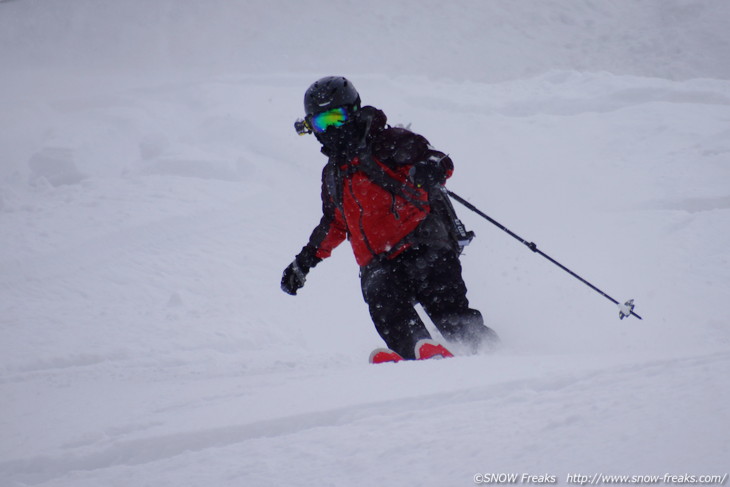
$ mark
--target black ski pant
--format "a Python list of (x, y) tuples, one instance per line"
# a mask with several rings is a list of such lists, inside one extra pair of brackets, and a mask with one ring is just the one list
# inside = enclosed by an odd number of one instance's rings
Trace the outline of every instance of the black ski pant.
[(462, 277), (462, 269), (457, 253), (450, 249), (436, 249), (421, 247), (409, 249), (392, 259), (378, 257), (361, 269), (361, 284), (364, 297), (377, 331), (388, 347), (407, 359), (415, 359), (415, 345), (418, 340), (432, 337), (413, 306), (419, 302), (427, 314), (446, 341), (463, 343), (475, 352), (486, 342), (497, 341), (496, 333), (485, 326), (481, 312), (470, 308), (466, 295), (467, 289)]

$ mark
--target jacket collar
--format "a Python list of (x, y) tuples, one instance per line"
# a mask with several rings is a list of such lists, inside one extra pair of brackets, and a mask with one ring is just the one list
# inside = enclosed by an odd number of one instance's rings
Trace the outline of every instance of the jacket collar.
[(365, 106), (356, 112), (356, 117), (351, 123), (356, 124), (356, 128), (352, 137), (341, 150), (335, 150), (324, 145), (321, 147), (321, 152), (330, 158), (339, 159), (351, 159), (361, 151), (368, 148), (375, 137), (379, 134), (386, 128), (387, 118), (383, 111), (371, 106)]

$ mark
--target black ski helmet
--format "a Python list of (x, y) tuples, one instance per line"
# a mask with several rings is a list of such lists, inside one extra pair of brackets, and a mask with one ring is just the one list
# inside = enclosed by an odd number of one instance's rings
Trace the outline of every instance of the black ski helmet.
[(343, 77), (339, 76), (328, 76), (315, 81), (306, 91), (304, 97), (304, 108), (307, 117), (335, 108), (345, 106), (353, 106), (359, 110), (361, 101), (358, 92), (350, 81)]

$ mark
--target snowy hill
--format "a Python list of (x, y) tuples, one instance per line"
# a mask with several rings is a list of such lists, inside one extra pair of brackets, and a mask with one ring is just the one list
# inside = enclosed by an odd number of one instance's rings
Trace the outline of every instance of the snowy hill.
[[(564, 486), (587, 474), (586, 482), (630, 484), (600, 475), (658, 475), (642, 483), (672, 485), (671, 475), (721, 476), (701, 481), (714, 486), (727, 480), (730, 439), (730, 64), (729, 3), (716, 1), (570, 2), (319, 2), (15, 0), (0, 3), (0, 260), (0, 486), (65, 486), (474, 485), (494, 474), (536, 475)], [(280, 292), (279, 277), (320, 217), (319, 180), (323, 159), (313, 138), (294, 135), (304, 90), (317, 76), (348, 74), (367, 103), (383, 108), (393, 123), (408, 124), (453, 158), (458, 168), (448, 187), (620, 300), (635, 298), (643, 320), (619, 320), (615, 306), (466, 209), (456, 207), (477, 238), (462, 258), (470, 299), (506, 342), (498, 353), (431, 362), (368, 366), (369, 350), (381, 345), (362, 301), (355, 262), (346, 243), (314, 270), (297, 298)]]

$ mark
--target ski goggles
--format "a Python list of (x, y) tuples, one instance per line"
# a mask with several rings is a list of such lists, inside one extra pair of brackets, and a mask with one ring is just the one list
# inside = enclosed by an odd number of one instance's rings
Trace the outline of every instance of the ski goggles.
[(322, 133), (331, 127), (339, 127), (351, 120), (351, 115), (348, 109), (344, 107), (339, 107), (306, 118), (295, 123), (295, 128), (300, 135), (311, 132)]

